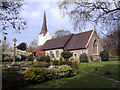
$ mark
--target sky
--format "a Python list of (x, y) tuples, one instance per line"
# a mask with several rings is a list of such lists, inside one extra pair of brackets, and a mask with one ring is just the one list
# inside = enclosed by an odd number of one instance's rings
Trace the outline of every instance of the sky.
[[(34, 0), (35, 1), (29, 0), (30, 1), (25, 1), (25, 2), (22, 8), (25, 10), (20, 11), (20, 16), (24, 18), (25, 19), (27, 24), (26, 27), (28, 27), (24, 30), (22, 30), (20, 34), (15, 32), (15, 30), (8, 30), (8, 32), (7, 39), (10, 44), (10, 46), (13, 46), (13, 39), (16, 38), (17, 40), (16, 45), (18, 45), (23, 42), (27, 43), (28, 46), (32, 40), (35, 39), (39, 40), (39, 34), (42, 28), (43, 19), (44, 11), (46, 11), (47, 27), (49, 33), (53, 36), (54, 36), (54, 34), (57, 30), (61, 30), (62, 29), (71, 31), (71, 33), (78, 33), (78, 31), (74, 31), (73, 29), (73, 25), (72, 25), (71, 21), (68, 16), (63, 17), (61, 12), (58, 7), (58, 2), (57, 0), (53, 0), (51, 3), (49, 0), (45, 1), (45, 0), (38, 1)], [(92, 26), (88, 24), (87, 29), (86, 27), (85, 31), (90, 30), (92, 30), (94, 26)]]

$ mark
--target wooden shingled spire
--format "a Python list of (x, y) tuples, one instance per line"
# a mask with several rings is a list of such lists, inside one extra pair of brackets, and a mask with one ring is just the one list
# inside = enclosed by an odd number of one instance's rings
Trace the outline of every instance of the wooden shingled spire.
[(40, 33), (41, 34), (46, 34), (47, 32), (47, 27), (46, 16), (46, 12), (44, 10), (44, 15), (43, 22), (42, 29)]

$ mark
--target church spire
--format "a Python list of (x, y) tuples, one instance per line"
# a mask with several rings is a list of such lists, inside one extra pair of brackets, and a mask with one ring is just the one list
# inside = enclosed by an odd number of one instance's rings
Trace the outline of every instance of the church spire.
[(46, 12), (44, 10), (44, 15), (43, 22), (42, 29), (40, 33), (41, 34), (46, 34), (47, 32), (47, 27), (46, 16)]

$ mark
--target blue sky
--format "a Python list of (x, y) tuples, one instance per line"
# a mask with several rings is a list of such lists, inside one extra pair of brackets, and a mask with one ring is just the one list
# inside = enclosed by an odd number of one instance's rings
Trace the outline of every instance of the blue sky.
[[(13, 46), (13, 38), (17, 38), (17, 43), (16, 41), (17, 45), (18, 45), (23, 42), (25, 42), (29, 45), (32, 40), (35, 39), (39, 40), (39, 32), (41, 31), (43, 19), (44, 10), (46, 11), (47, 27), (48, 30), (52, 36), (54, 35), (55, 31), (62, 29), (66, 30), (70, 30), (73, 33), (78, 33), (73, 30), (73, 26), (68, 16), (64, 17), (63, 19), (62, 14), (60, 11), (58, 7), (57, 1), (56, 0), (51, 2), (47, 1), (36, 1), (32, 2), (34, 1), (25, 2), (25, 5), (24, 3), (23, 8), (24, 10), (19, 13), (21, 13), (21, 17), (22, 17), (26, 20), (27, 24), (27, 28), (26, 29), (21, 31), (21, 34), (16, 33), (14, 30), (8, 30), (8, 33), (7, 38), (11, 46)], [(92, 26), (88, 24), (87, 28), (84, 30), (89, 30), (93, 29), (94, 26)]]

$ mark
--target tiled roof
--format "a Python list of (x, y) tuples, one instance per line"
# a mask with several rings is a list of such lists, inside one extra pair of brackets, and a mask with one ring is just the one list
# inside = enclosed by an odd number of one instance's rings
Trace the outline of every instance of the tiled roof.
[(41, 45), (37, 47), (33, 52), (36, 52), (37, 55), (41, 54), (45, 55), (45, 52), (40, 50), (41, 49), (43, 45)]
[(57, 38), (53, 39), (51, 39), (45, 42), (45, 43), (41, 49), (42, 50), (48, 50), (57, 49), (61, 49), (61, 48), (65, 50), (74, 50), (86, 48), (85, 47), (90, 37), (90, 35), (91, 35), (93, 30), (89, 30), (91, 31), (88, 31), (76, 34), (72, 34)]
[(64, 48), (64, 47), (68, 41), (69, 41), (73, 34), (69, 34), (71, 35), (67, 35), (62, 37), (51, 39), (45, 42), (45, 43), (41, 49), (42, 50), (48, 50), (55, 49)]
[(81, 49), (85, 48), (86, 45), (93, 30), (89, 31), (83, 32), (82, 33), (74, 34), (70, 40), (66, 45), (64, 48), (64, 50), (74, 50)]

